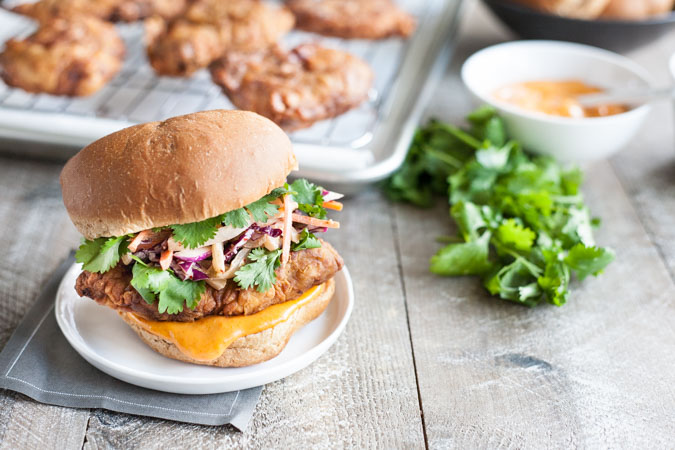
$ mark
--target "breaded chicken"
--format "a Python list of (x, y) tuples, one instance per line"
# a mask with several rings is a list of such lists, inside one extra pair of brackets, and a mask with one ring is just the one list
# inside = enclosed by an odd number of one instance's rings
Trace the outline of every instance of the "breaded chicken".
[(0, 55), (0, 67), (2, 79), (9, 85), (23, 89), (29, 92), (71, 96), (85, 96), (96, 92), (118, 73), (121, 67), (125, 51), (123, 43), (113, 25), (95, 18), (82, 16), (71, 20), (54, 19), (44, 24), (33, 34), (23, 40), (11, 39), (5, 43), (5, 49)]
[(414, 18), (409, 14), (399, 8), (390, 0), (287, 0), (286, 4), (296, 17), (297, 28), (325, 35), (346, 38), (380, 39), (394, 36), (407, 37), (414, 32), (416, 25)]
[(169, 321), (192, 321), (211, 315), (233, 316), (254, 314), (272, 305), (295, 299), (312, 287), (328, 281), (343, 267), (343, 260), (331, 245), (322, 241), (322, 247), (292, 252), (289, 263), (276, 270), (277, 280), (273, 288), (265, 292), (259, 292), (254, 288), (243, 290), (230, 281), (224, 289), (218, 290), (208, 286), (200, 301), (194, 310), (186, 308), (178, 314), (158, 313), (158, 303), (148, 304), (130, 284), (132, 274), (129, 268), (121, 264), (107, 272), (102, 274), (85, 271), (80, 274), (76, 282), (76, 291), (81, 296), (92, 298), (98, 303), (120, 311), (132, 312), (149, 320)]
[(286, 8), (274, 6), (253, 0), (196, 0), (188, 9), (184, 16), (173, 21), (167, 21), (160, 18), (153, 18), (146, 21), (146, 36), (148, 57), (151, 65), (159, 75), (188, 76), (197, 70), (205, 67), (228, 51), (251, 51), (263, 49), (274, 43), (293, 28), (294, 17)]
[(187, 5), (187, 0), (41, 0), (35, 3), (21, 4), (13, 8), (14, 12), (32, 17), (42, 23), (46, 23), (56, 17), (68, 19), (81, 15), (95, 17), (102, 20), (115, 22), (119, 21), (128, 22), (134, 22), (155, 15), (169, 19), (178, 15), (184, 11)]
[(269, 118), (286, 130), (294, 130), (307, 127), (318, 121), (339, 115), (363, 102), (367, 98), (373, 79), (373, 72), (366, 62), (351, 54), (340, 50), (326, 48), (315, 44), (303, 44), (290, 51), (275, 47), (263, 52), (253, 53), (229, 53), (211, 66), (212, 80), (221, 86), (234, 105), (241, 109), (253, 111)]

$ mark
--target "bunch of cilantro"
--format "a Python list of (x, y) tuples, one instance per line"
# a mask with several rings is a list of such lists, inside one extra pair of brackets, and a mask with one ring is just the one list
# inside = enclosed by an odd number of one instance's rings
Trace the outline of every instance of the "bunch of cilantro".
[[(290, 194), (300, 210), (313, 217), (324, 219), (327, 215), (323, 203), (323, 189), (302, 178), (275, 190), (253, 203), (221, 215), (198, 222), (170, 226), (173, 238), (187, 248), (198, 248), (215, 236), (220, 224), (241, 229), (253, 222), (266, 223), (269, 217), (277, 213), (279, 206), (271, 202), (284, 195)], [(206, 288), (204, 281), (182, 280), (169, 269), (165, 270), (148, 264), (132, 255), (133, 261), (131, 285), (135, 288), (147, 303), (151, 304), (158, 300), (158, 312), (163, 313), (175, 314), (183, 311), (184, 305), (191, 309), (195, 308)], [(132, 235), (125, 235), (116, 237), (103, 237), (92, 240), (85, 240), (76, 252), (76, 261), (83, 264), (83, 270), (99, 273), (105, 273), (116, 266), (123, 255), (129, 253), (128, 248)], [(270, 251), (264, 248), (256, 248), (249, 253), (246, 264), (237, 271), (234, 280), (243, 290), (253, 286), (260, 292), (268, 291), (276, 282), (275, 270), (280, 266), (281, 250)], [(300, 235), (299, 241), (291, 246), (292, 251), (321, 247), (320, 240), (306, 229)]]
[(384, 191), (392, 200), (409, 202), (424, 207), (432, 206), (437, 195), (449, 195), (450, 214), (459, 229), (459, 236), (437, 252), (430, 260), (430, 271), (440, 275), (477, 275), (491, 294), (528, 306), (534, 306), (543, 301), (559, 306), (567, 302), (572, 272), (581, 280), (590, 275), (598, 275), (614, 258), (613, 250), (595, 246), (592, 229), (599, 222), (591, 218), (580, 191), (582, 173), (577, 169), (566, 169), (548, 157), (532, 156), (524, 152), (518, 143), (507, 138), (503, 121), (491, 107), (481, 107), (467, 117), (470, 128), (465, 130), (433, 120), (416, 132), (404, 165), (384, 183)]

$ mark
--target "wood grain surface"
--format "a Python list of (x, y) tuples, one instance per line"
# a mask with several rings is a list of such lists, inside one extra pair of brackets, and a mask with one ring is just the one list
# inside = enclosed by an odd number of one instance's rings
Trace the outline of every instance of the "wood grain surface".
[[(675, 144), (672, 129), (674, 118), (669, 104), (657, 105), (643, 131), (628, 148), (610, 160), (588, 165), (584, 191), (593, 212), (604, 220), (596, 235), (600, 244), (614, 246), (618, 257), (602, 277), (576, 283), (569, 303), (561, 308), (550, 306), (528, 309), (487, 296), (476, 279), (439, 277), (428, 273), (428, 258), (440, 247), (434, 237), (454, 233), (445, 203), (427, 211), (387, 202), (375, 189), (349, 199), (339, 217), (343, 227), (327, 236), (345, 258), (355, 283), (356, 307), (346, 331), (333, 348), (307, 369), (265, 387), (249, 428), (243, 434), (229, 427), (204, 427), (96, 410), (78, 410), (42, 405), (20, 395), (0, 390), (0, 439), (2, 448), (322, 448), (326, 447), (435, 448), (544, 448), (577, 447), (600, 448), (672, 448), (675, 443), (675, 325)], [(0, 275), (0, 346), (4, 345), (55, 266), (80, 239), (62, 208), (58, 184), (59, 164), (0, 157), (0, 250), (4, 262)], [(475, 50), (511, 37), (478, 3), (470, 3), (454, 60), (427, 114), (457, 123), (472, 107), (457, 75), (462, 60)], [(649, 69), (658, 83), (669, 82), (666, 59), (675, 47), (675, 32), (629, 55)]]

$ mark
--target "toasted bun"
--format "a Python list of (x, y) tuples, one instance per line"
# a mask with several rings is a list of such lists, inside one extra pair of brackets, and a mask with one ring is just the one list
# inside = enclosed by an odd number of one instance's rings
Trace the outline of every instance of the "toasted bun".
[(83, 149), (66, 163), (60, 178), (65, 206), (76, 228), (88, 239), (104, 236), (117, 236), (156, 227), (199, 221), (239, 208), (256, 200), (283, 184), (288, 174), (297, 165), (290, 141), (284, 132), (270, 120), (252, 112), (215, 110), (175, 117), (162, 122), (153, 122), (129, 127), (97, 140)]
[(310, 302), (300, 308), (286, 321), (264, 331), (237, 339), (228, 347), (220, 357), (209, 361), (201, 361), (195, 360), (186, 355), (174, 344), (160, 336), (150, 332), (143, 328), (126, 313), (119, 313), (125, 321), (147, 345), (157, 352), (167, 357), (189, 363), (222, 367), (242, 367), (264, 362), (276, 356), (284, 349), (290, 338), (296, 331), (319, 316), (326, 308), (334, 295), (335, 287), (334, 279), (330, 279), (325, 284), (325, 289)]

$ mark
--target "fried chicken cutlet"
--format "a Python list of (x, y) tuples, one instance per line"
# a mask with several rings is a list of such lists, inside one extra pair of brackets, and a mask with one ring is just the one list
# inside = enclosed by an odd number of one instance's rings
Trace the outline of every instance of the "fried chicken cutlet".
[(234, 105), (241, 109), (253, 111), (269, 118), (286, 130), (295, 130), (307, 127), (317, 121), (337, 116), (358, 105), (366, 99), (373, 80), (373, 72), (366, 62), (344, 51), (326, 48), (316, 44), (303, 44), (287, 52), (277, 46), (263, 52), (251, 53), (229, 53), (211, 66), (212, 80), (221, 86)]
[(79, 295), (91, 298), (98, 303), (120, 311), (132, 312), (149, 320), (190, 322), (211, 315), (233, 316), (254, 314), (272, 305), (295, 299), (310, 288), (321, 284), (332, 278), (343, 266), (343, 260), (333, 247), (323, 240), (320, 247), (293, 253), (287, 265), (277, 269), (277, 282), (273, 289), (261, 293), (254, 288), (243, 290), (231, 282), (223, 289), (218, 290), (208, 286), (196, 308), (184, 310), (177, 314), (159, 313), (157, 303), (149, 304), (142, 297), (130, 284), (132, 276), (131, 269), (121, 264), (107, 272), (102, 274), (85, 271), (81, 273), (76, 282), (76, 290)]
[(253, 0), (196, 0), (188, 9), (184, 16), (172, 21), (167, 21), (160, 18), (152, 18), (146, 21), (146, 35), (148, 59), (153, 68), (159, 75), (188, 76), (197, 70), (205, 67), (228, 51), (251, 51), (263, 49), (274, 43), (293, 28), (294, 22), (293, 16), (287, 8), (273, 6), (266, 3)]
[(346, 38), (381, 39), (394, 36), (407, 37), (414, 32), (416, 25), (414, 18), (409, 14), (399, 8), (390, 0), (287, 0), (286, 4), (296, 17), (296, 26), (300, 29), (325, 35)]
[(125, 51), (123, 43), (113, 25), (92, 17), (78, 17), (73, 19), (57, 18), (42, 24), (36, 32), (23, 40), (11, 39), (5, 43), (5, 49), (0, 55), (0, 75), (7, 84), (31, 92), (70, 96), (85, 96), (96, 92), (118, 73), (121, 67)]

